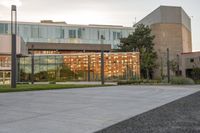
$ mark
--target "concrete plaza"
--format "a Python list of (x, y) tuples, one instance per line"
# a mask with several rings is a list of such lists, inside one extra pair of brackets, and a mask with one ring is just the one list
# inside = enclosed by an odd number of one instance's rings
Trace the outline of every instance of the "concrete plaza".
[(91, 133), (107, 127), (116, 123), (122, 121), (160, 106), (180, 98), (196, 92), (200, 90), (200, 86), (113, 86), (111, 87), (88, 88), (80, 89), (57, 90), (45, 91), (26, 92), (10, 93), (5, 93), (0, 94), (0, 133)]

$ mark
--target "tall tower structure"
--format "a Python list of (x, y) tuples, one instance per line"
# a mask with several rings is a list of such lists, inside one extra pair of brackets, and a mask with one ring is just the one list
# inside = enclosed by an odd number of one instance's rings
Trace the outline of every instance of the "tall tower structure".
[(165, 6), (161, 6), (155, 10), (148, 15), (136, 24), (142, 24), (150, 26), (152, 30), (152, 34), (156, 36), (154, 40), (156, 53), (157, 51), (158, 58), (157, 62), (159, 66), (154, 72), (154, 78), (160, 78), (162, 74), (165, 75), (167, 74), (166, 57), (166, 52), (167, 48), (169, 48), (170, 56), (170, 60), (177, 60), (177, 58), (181, 53), (192, 52), (192, 45), (191, 24), (191, 19), (181, 7)]

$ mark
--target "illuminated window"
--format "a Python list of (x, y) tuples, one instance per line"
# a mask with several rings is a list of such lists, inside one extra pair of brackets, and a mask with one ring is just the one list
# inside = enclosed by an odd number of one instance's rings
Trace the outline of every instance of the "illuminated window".
[[(36, 69), (36, 73), (37, 81), (46, 80), (44, 81), (59, 79), (66, 81), (73, 80), (87, 80), (88, 74), (88, 67), (90, 66), (90, 79), (96, 81), (101, 79), (101, 60), (99, 56), (101, 55), (99, 53), (95, 54), (84, 53), (86, 54), (70, 55), (61, 55), (57, 57), (58, 56), (52, 55), (46, 55), (38, 56), (37, 59), (35, 57)], [(125, 54), (119, 53), (121, 54), (115, 54), (109, 53), (111, 54), (106, 54), (105, 59), (105, 68), (104, 66), (105, 74), (105, 79), (108, 80), (113, 80), (122, 79), (122, 80), (126, 78), (132, 79), (134, 75), (139, 77), (139, 63), (135, 63), (138, 61), (138, 58), (133, 59), (132, 54), (128, 54), (128, 58), (122, 58)], [(20, 72), (22, 72), (21, 74), (26, 76), (22, 76), (22, 78), (27, 77), (25, 78), (29, 78), (28, 73), (29, 75), (31, 68), (30, 70), (31, 62), (30, 57), (28, 57), (23, 60), (20, 61), (21, 65), (20, 68), (24, 70)], [(46, 51), (47, 53), (51, 53), (55, 51)], [(88, 65), (88, 59), (90, 56), (90, 62)], [(121, 63), (121, 62), (125, 62), (127, 60), (129, 61), (125, 63)], [(130, 58), (133, 62), (129, 62)], [(119, 58), (114, 58), (114, 57), (118, 57)], [(132, 64), (134, 63), (135, 65)]]

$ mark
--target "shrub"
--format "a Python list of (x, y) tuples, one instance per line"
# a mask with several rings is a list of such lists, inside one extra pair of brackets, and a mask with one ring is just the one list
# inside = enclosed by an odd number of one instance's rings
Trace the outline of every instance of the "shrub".
[(122, 81), (118, 81), (118, 85), (125, 85), (136, 84), (140, 84), (141, 81), (139, 80), (133, 80), (129, 81), (123, 80)]
[(195, 83), (192, 79), (183, 77), (172, 77), (170, 82), (171, 84), (180, 85), (186, 85), (195, 84)]
[(25, 84), (29, 84), (29, 82), (17, 82), (17, 84), (21, 85), (22, 83), (22, 85)]
[(131, 80), (127, 81), (125, 80), (121, 80), (123, 81), (118, 81), (118, 85), (125, 85), (138, 84), (157, 84), (161, 82), (158, 80)]
[(56, 82), (67, 82), (69, 80), (63, 79), (57, 79), (52, 81)]
[(196, 80), (195, 82), (196, 84), (200, 84), (200, 80)]
[(56, 82), (54, 81), (50, 81), (49, 84), (56, 84)]
[(168, 83), (168, 79), (166, 78), (165, 78), (160, 82), (166, 84)]

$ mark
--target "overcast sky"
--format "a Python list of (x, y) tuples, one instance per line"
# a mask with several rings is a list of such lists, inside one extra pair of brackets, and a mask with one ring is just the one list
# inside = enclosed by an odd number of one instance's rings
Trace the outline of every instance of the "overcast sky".
[(112, 24), (128, 26), (132, 26), (136, 17), (136, 21), (138, 21), (144, 17), (152, 11), (161, 5), (181, 6), (185, 10), (192, 20), (193, 48), (194, 51), (200, 51), (200, 0), (0, 0), (0, 20), (10, 20), (10, 5), (14, 4), (18, 5), (18, 21), (32, 21), (39, 22), (40, 20), (49, 19), (56, 21), (65, 21), (71, 24)]

